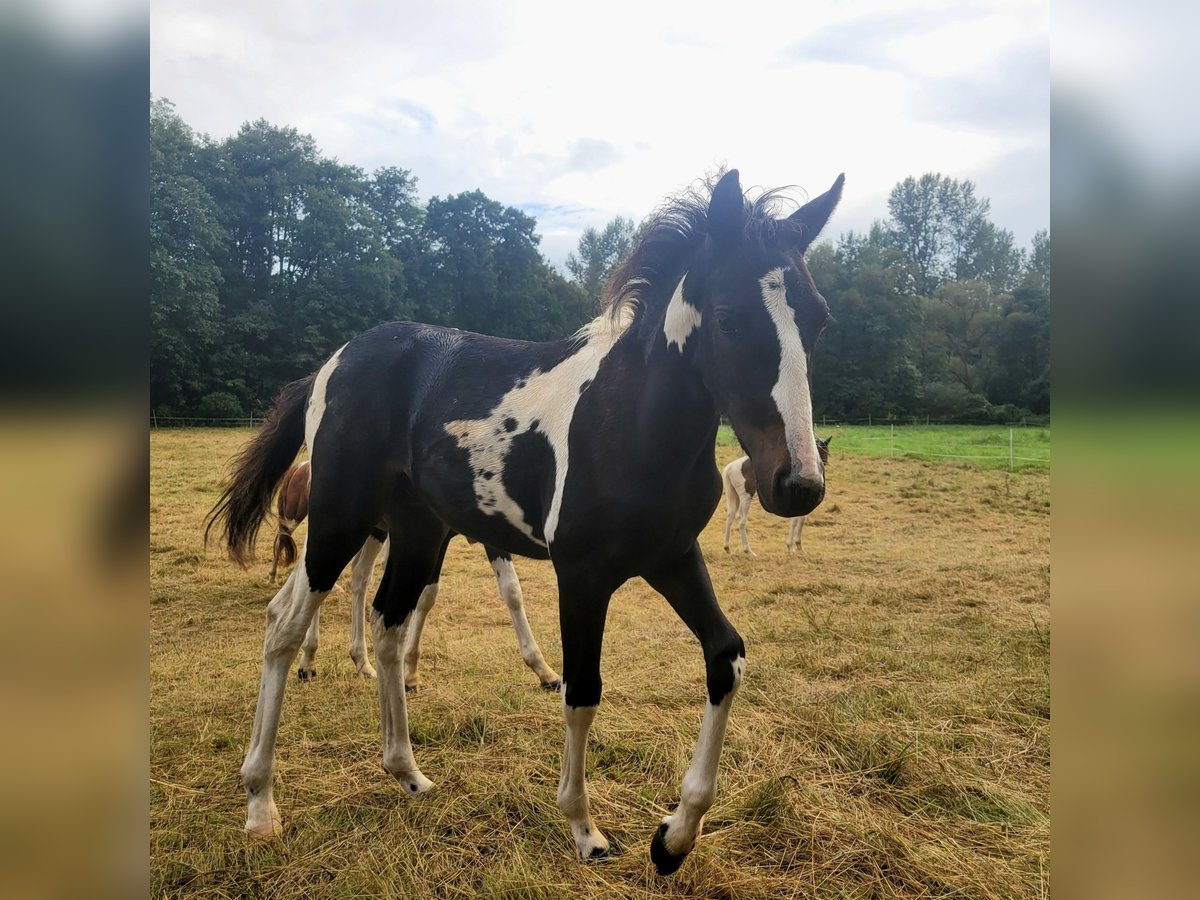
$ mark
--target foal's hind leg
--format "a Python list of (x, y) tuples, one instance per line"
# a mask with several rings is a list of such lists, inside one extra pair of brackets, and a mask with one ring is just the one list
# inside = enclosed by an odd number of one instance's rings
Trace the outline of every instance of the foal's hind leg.
[(250, 745), (241, 770), (241, 776), (248, 794), (248, 810), (245, 830), (253, 836), (268, 837), (280, 832), (281, 822), (273, 797), (274, 751), (288, 671), (310, 622), (321, 602), (328, 594), (341, 567), (353, 552), (356, 541), (352, 539), (347, 547), (339, 550), (336, 542), (319, 550), (317, 564), (309, 565), (309, 546), (305, 550), (298, 564), (267, 608), (261, 681)]
[(646, 580), (664, 596), (700, 641), (704, 653), (708, 699), (692, 762), (682, 781), (680, 802), (676, 812), (663, 820), (652, 840), (650, 852), (659, 874), (673, 873), (692, 849), (701, 831), (703, 817), (714, 801), (718, 764), (733, 698), (741, 683), (745, 662), (744, 642), (719, 609), (698, 544), (693, 547), (678, 561), (646, 576)]
[(802, 532), (805, 522), (804, 516), (790, 518), (788, 532), (787, 543), (788, 555), (793, 556), (796, 549), (802, 550), (801, 540)]
[(386, 538), (381, 532), (373, 532), (354, 559), (351, 565), (351, 634), (349, 653), (359, 675), (365, 678), (376, 678), (376, 672), (368, 659), (365, 636), (365, 616), (364, 612), (367, 594), (373, 574), (375, 563)]
[(297, 672), (298, 679), (303, 682), (316, 679), (315, 657), (319, 647), (319, 634), (320, 604), (318, 604), (313, 614), (301, 646), (301, 658)]
[(524, 610), (522, 588), (509, 554), (486, 547), (486, 551), (496, 576), (500, 593), (508, 610), (517, 636), (522, 657), (526, 664), (538, 677), (543, 689), (553, 691), (559, 690), (561, 683), (559, 676), (548, 666), (533, 635)]
[(372, 608), (372, 626), (376, 660), (379, 668), (378, 687), (380, 700), (384, 769), (394, 776), (410, 794), (424, 793), (433, 785), (420, 771), (413, 755), (409, 735), (402, 654), (419, 597), (428, 585), (436, 582), (449, 538), (447, 529), (427, 511), (421, 510), (419, 515), (409, 511), (388, 521), (403, 523), (392, 526), (387, 567)]
[(747, 494), (742, 497), (738, 514), (738, 521), (740, 534), (744, 552), (752, 557), (756, 557), (756, 555), (751, 549), (748, 540), (746, 525), (753, 497)]
[(421, 641), (426, 620), (436, 602), (440, 589), (440, 578), (441, 559), (434, 570), (429, 576), (429, 580), (422, 589), (418, 597), (404, 641), (404, 663), (403, 674), (405, 691), (411, 692), (417, 691), (421, 685), (419, 670)]

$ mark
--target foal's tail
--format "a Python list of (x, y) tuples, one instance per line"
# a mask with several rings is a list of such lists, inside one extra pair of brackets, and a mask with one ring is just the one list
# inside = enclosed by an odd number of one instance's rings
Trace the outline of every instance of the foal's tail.
[(234, 472), (208, 518), (205, 533), (206, 545), (212, 528), (218, 525), (231, 558), (243, 566), (252, 558), (258, 529), (269, 511), (271, 500), (277, 485), (292, 464), (304, 440), (305, 410), (307, 399), (315, 374), (285, 385), (259, 432), (234, 460)]

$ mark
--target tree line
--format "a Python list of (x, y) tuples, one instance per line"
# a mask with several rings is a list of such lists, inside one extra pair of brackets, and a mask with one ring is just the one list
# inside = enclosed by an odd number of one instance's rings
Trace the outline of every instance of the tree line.
[[(382, 321), (409, 319), (515, 338), (549, 340), (568, 336), (597, 313), (605, 281), (637, 237), (637, 224), (623, 217), (585, 231), (562, 276), (540, 255), (535, 219), (476, 190), (420, 202), (413, 173), (391, 166), (369, 173), (322, 155), (311, 137), (258, 119), (219, 143), (195, 133), (163, 98), (151, 106), (151, 409), (159, 416), (237, 417), (266, 408), (281, 385), (314, 370), (346, 339)], [(927, 415), (941, 419), (1006, 419), (1049, 412), (1049, 238), (1041, 231), (1028, 252), (1015, 247), (1012, 235), (988, 221), (988, 204), (969, 183), (928, 174), (897, 185), (889, 200), (889, 217), (862, 235), (850, 233), (810, 250), (809, 264), (835, 318), (814, 355), (816, 415), (838, 418)]]

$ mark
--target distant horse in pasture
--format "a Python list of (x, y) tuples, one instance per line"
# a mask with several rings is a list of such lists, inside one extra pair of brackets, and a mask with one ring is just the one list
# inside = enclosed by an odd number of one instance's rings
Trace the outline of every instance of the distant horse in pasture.
[[(757, 482), (749, 456), (743, 456), (729, 463), (724, 469), (722, 475), (727, 506), (727, 517), (725, 526), (724, 547), (725, 552), (730, 552), (730, 536), (733, 523), (737, 520), (744, 552), (753, 557), (757, 555), (750, 548), (747, 535), (746, 524), (751, 504), (757, 491)], [(801, 549), (801, 536), (806, 517), (799, 516), (790, 518), (786, 544), (789, 557), (794, 554), (795, 549)], [(817, 439), (818, 452), (823, 464), (827, 463), (830, 438), (823, 440)]]
[(285, 474), (278, 489), (276, 504), (276, 514), (277, 531), (273, 546), (273, 559), (268, 581), (274, 583), (278, 568), (291, 566), (297, 559), (297, 547), (292, 533), (307, 516), (309, 495), (310, 465), (308, 461), (301, 461), (292, 466)]
[[(538, 677), (542, 687), (548, 690), (559, 690), (560, 678), (547, 664), (533, 635), (524, 610), (522, 589), (509, 553), (485, 546), (485, 552), (496, 576), (501, 596), (509, 612), (524, 661)], [(302, 460), (292, 466), (282, 478), (277, 498), (277, 530), (270, 581), (274, 581), (277, 567), (290, 565), (296, 560), (296, 546), (291, 534), (307, 516), (310, 485), (310, 463)], [(349, 654), (361, 676), (375, 678), (377, 673), (368, 660), (365, 639), (365, 599), (381, 548), (386, 552), (387, 532), (376, 528), (351, 563), (351, 636)], [(419, 673), (420, 645), (425, 620), (438, 597), (438, 583), (427, 586), (420, 596), (407, 639), (404, 657), (404, 681), (406, 690), (416, 690), (420, 683)], [(320, 610), (318, 606), (305, 635), (298, 675), (302, 682), (316, 677), (315, 658), (319, 645)]]
[(803, 260), (842, 196), (843, 179), (787, 217), (776, 217), (780, 195), (770, 191), (748, 202), (734, 169), (709, 189), (670, 200), (651, 217), (616, 273), (602, 315), (567, 340), (531, 343), (406, 322), (379, 325), (343, 345), (316, 373), (285, 387), (261, 430), (238, 456), (230, 481), (210, 516), (234, 560), (246, 561), (278, 482), (306, 442), (312, 465), (308, 537), (301, 560), (268, 607), (259, 698), (242, 777), (248, 796), (247, 832), (270, 837), (283, 827), (273, 796), (274, 752), (288, 671), (320, 603), (381, 521), (392, 546), (371, 611), (382, 725), (383, 765), (411, 795), (427, 792), (433, 784), (418, 768), (409, 735), (402, 653), (424, 592), (438, 580), (448, 542), (456, 533), (512, 554), (552, 560), (557, 578), (563, 655), (562, 700), (567, 736), (557, 798), (582, 860), (608, 856), (610, 844), (591, 816), (585, 776), (587, 738), (601, 698), (601, 648), (610, 597), (628, 579), (640, 576), (662, 595), (698, 639), (703, 652), (707, 691), (702, 725), (676, 810), (663, 819), (650, 840), (650, 856), (661, 874), (674, 872), (693, 848), (715, 795), (718, 765), (733, 699), (744, 677), (744, 641), (719, 608), (697, 539), (722, 498), (714, 441), (723, 414), (750, 455), (763, 509), (784, 517), (805, 516), (822, 502), (826, 484), (813, 430), (809, 359), (830, 314)]

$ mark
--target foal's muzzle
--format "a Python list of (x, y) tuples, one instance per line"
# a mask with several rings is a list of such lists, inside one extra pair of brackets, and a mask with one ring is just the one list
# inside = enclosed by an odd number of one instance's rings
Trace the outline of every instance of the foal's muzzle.
[(809, 515), (822, 501), (825, 494), (825, 482), (822, 472), (816, 476), (794, 475), (789, 467), (778, 469), (771, 482), (770, 498), (762, 496), (762, 502), (769, 512), (787, 518)]

